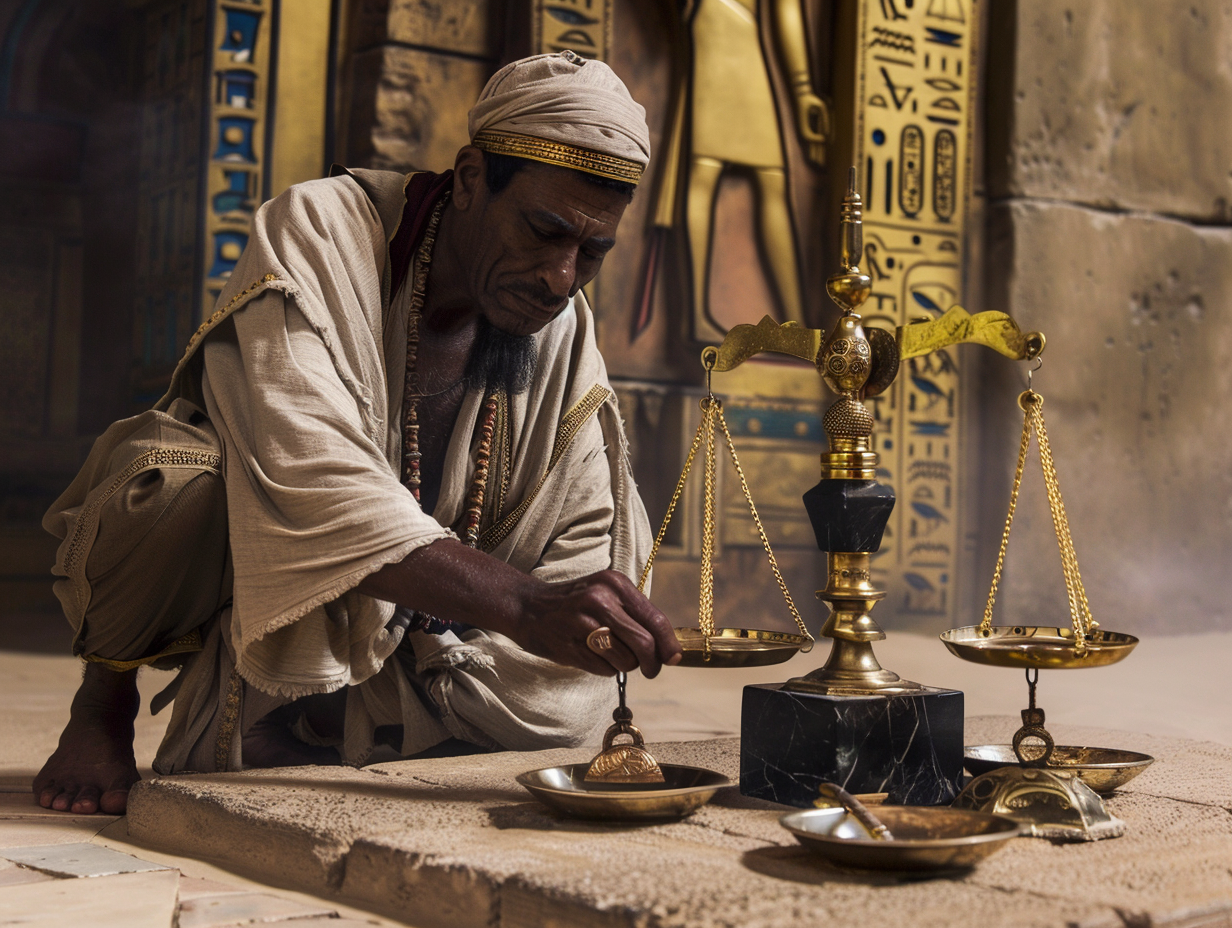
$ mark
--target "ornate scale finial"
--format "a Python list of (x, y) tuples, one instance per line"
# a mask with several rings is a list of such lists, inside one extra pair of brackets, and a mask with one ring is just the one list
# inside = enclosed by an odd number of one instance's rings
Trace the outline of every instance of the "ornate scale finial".
[(861, 198), (856, 191), (856, 174), (854, 166), (849, 175), (848, 190), (842, 202), (840, 234), (842, 271), (827, 280), (827, 288), (832, 300), (845, 311), (826, 338), (816, 358), (816, 364), (825, 383), (840, 397), (825, 414), (823, 422), (831, 450), (823, 456), (823, 474), (869, 479), (877, 457), (870, 450), (875, 418), (860, 400), (872, 369), (873, 351), (856, 309), (870, 296), (872, 281), (859, 267), (862, 248)]
[(832, 276), (827, 280), (827, 290), (834, 302), (846, 312), (853, 312), (866, 301), (871, 291), (872, 282), (869, 276), (861, 272), (858, 265), (863, 253), (861, 208), (863, 203), (856, 189), (856, 169), (852, 167), (849, 174), (848, 189), (843, 199), (841, 209), (840, 244), (841, 252), (840, 257), (843, 273)]

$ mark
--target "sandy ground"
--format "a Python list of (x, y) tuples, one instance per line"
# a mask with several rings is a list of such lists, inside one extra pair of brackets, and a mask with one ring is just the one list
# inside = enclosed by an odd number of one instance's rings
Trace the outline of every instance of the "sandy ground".
[[(56, 744), (81, 673), (81, 663), (67, 654), (67, 634), (58, 615), (0, 616), (0, 801), (0, 859), (4, 848), (71, 844), (79, 850), (89, 845), (129, 854), (132, 868), (170, 867), (170, 871), (102, 875), (90, 880), (48, 879), (0, 860), (0, 915), (35, 919), (31, 924), (57, 924), (54, 913), (82, 906), (98, 926), (217, 924), (201, 907), (234, 924), (254, 919), (349, 926), (397, 924), (327, 900), (274, 888), (192, 858), (153, 853), (128, 843), (125, 819), (53, 815), (35, 807), (29, 798), (30, 780)], [(1084, 724), (1155, 735), (1174, 736), (1232, 744), (1232, 714), (1226, 694), (1225, 668), (1232, 665), (1232, 633), (1147, 639), (1121, 664), (1086, 672), (1058, 671), (1041, 673), (1039, 699), (1051, 724)], [(636, 676), (630, 682), (630, 701), (637, 723), (651, 743), (738, 735), (742, 686), (799, 676), (824, 663), (830, 646), (823, 641), (813, 652), (776, 667), (739, 670), (668, 668), (655, 681)], [(1027, 689), (1021, 672), (970, 665), (953, 657), (935, 637), (893, 632), (876, 650), (882, 664), (910, 680), (964, 690), (967, 715), (1016, 715), (1026, 705)], [(139, 680), (144, 705), (136, 727), (136, 757), (146, 776), (170, 712), (152, 718), (148, 710), (150, 698), (172, 679), (171, 674), (145, 670)]]

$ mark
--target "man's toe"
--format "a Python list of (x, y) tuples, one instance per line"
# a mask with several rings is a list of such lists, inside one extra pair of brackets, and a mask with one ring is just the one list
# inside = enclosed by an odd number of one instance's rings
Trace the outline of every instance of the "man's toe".
[(78, 787), (74, 784), (68, 784), (63, 787), (61, 792), (52, 799), (51, 808), (58, 811), (68, 811), (74, 799), (78, 792)]
[(114, 789), (102, 794), (97, 807), (106, 814), (117, 815), (125, 814), (129, 789)]
[(72, 812), (78, 814), (92, 814), (99, 810), (99, 788), (94, 786), (86, 786), (79, 790), (70, 807)]
[(41, 789), (38, 793), (36, 799), (40, 806), (46, 809), (52, 808), (53, 801), (63, 791), (60, 786), (53, 783)]

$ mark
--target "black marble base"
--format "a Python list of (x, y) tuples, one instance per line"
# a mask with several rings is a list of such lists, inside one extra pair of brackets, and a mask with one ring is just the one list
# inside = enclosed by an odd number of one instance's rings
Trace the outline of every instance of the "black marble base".
[(963, 766), (963, 692), (931, 688), (918, 695), (855, 697), (808, 694), (784, 690), (780, 683), (744, 687), (741, 731), (740, 792), (745, 795), (803, 808), (813, 807), (819, 781), (833, 781), (852, 793), (888, 792), (890, 804), (939, 805), (951, 803), (959, 791)]

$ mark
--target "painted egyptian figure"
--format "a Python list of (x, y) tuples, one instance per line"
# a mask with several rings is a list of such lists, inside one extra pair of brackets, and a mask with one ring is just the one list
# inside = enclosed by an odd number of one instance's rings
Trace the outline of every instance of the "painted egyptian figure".
[[(713, 222), (717, 190), (723, 172), (730, 166), (750, 170), (755, 187), (758, 233), (769, 279), (787, 320), (803, 321), (800, 279), (788, 193), (782, 133), (769, 70), (771, 64), (763, 52), (759, 3), (769, 3), (772, 39), (792, 94), (796, 127), (810, 162), (823, 166), (829, 126), (829, 108), (812, 88), (801, 0), (694, 0), (685, 11), (692, 40), (692, 71), (682, 90), (688, 101), (678, 112), (687, 114), (687, 179), (684, 185), (686, 230), (690, 248), (695, 336), (704, 339), (721, 338), (722, 332), (709, 311), (708, 283)], [(671, 147), (680, 144), (686, 119), (676, 119)]]

